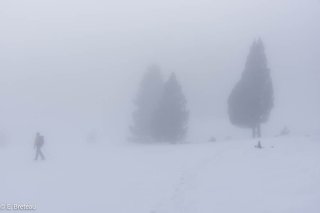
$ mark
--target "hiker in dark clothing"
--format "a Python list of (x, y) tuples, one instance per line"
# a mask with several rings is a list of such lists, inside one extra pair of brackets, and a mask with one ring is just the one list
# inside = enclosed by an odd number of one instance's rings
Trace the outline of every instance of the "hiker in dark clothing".
[(44, 138), (41, 134), (40, 136), (40, 133), (37, 133), (36, 136), (34, 145), (34, 149), (36, 149), (36, 155), (34, 160), (38, 160), (39, 155), (43, 161), (44, 159), (45, 161), (45, 157), (42, 152), (41, 149), (43, 147), (44, 143)]

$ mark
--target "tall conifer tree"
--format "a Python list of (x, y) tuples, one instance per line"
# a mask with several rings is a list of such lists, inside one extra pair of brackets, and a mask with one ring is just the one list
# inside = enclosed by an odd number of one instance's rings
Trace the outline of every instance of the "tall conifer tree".
[(267, 60), (265, 54), (263, 42), (261, 39), (255, 41), (251, 47), (241, 79), (236, 85), (232, 91), (228, 101), (228, 110), (230, 121), (237, 126), (247, 128), (251, 128), (253, 137), (261, 137), (261, 124), (267, 122), (270, 112), (273, 107), (273, 91), (272, 80), (270, 75), (270, 71), (267, 65)]
[(177, 80), (176, 75), (173, 73), (165, 84), (162, 96), (160, 100), (159, 106), (156, 112), (153, 122), (154, 129), (154, 133), (156, 140), (160, 141), (173, 142), (177, 142), (182, 140), (185, 138), (187, 131), (188, 116), (189, 114), (186, 107), (186, 99), (183, 93), (180, 85)]
[(134, 140), (142, 142), (146, 142), (152, 140), (153, 140), (153, 136), (152, 123), (156, 109), (158, 108), (159, 102), (162, 95), (164, 82), (162, 76), (159, 66), (153, 65), (149, 67), (142, 80), (140, 86), (137, 96), (134, 102), (136, 109), (133, 113), (133, 126), (131, 126), (131, 130)]

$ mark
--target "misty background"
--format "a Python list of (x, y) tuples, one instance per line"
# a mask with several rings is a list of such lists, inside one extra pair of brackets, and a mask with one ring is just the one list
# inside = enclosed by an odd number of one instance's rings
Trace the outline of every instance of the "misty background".
[(107, 142), (125, 141), (129, 134), (129, 126), (132, 122), (133, 100), (137, 92), (139, 83), (147, 67), (154, 63), (158, 64), (166, 77), (172, 72), (176, 73), (188, 102), (190, 114), (189, 131), (187, 141), (206, 140), (211, 136), (224, 137), (250, 137), (250, 131), (232, 126), (228, 120), (227, 109), (227, 100), (234, 85), (240, 78), (250, 46), (254, 39), (261, 37), (263, 39), (274, 85), (275, 105), (269, 120), (263, 131), (264, 136), (274, 136), (286, 125), (296, 134), (320, 133), (320, 98), (319, 94), (320, 86), (320, 2), (316, 0), (247, 0), (231, 1), (187, 0), (137, 1), (121, 0), (115, 1), (89, 0), (21, 0), (1, 0), (0, 6), (0, 133), (11, 143), (31, 143), (35, 132), (40, 131), (47, 137), (49, 143), (59, 143), (67, 138), (72, 142), (78, 142), (93, 130)]

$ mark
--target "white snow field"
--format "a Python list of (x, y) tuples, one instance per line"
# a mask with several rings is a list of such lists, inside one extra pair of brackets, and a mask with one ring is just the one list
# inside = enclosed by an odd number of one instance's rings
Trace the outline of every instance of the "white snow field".
[(43, 162), (33, 162), (33, 148), (25, 146), (18, 149), (14, 146), (0, 149), (0, 164), (1, 168), (0, 183), (0, 204), (33, 204), (37, 206), (35, 212), (46, 213), (86, 213), (90, 212), (119, 213), (320, 213), (320, 141), (318, 137), (279, 137), (262, 140), (263, 149), (255, 149), (256, 140), (231, 141), (221, 141), (211, 143), (148, 145), (131, 144), (112, 146), (97, 144), (84, 144), (60, 147), (47, 144), (45, 151), (48, 159)]

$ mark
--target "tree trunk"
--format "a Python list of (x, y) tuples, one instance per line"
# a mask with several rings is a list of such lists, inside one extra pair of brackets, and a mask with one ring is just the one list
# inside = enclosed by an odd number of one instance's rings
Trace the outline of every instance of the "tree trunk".
[(260, 138), (261, 138), (261, 126), (260, 122), (257, 126), (257, 137)]
[(260, 123), (258, 124), (257, 125), (252, 127), (252, 137), (255, 138), (260, 138), (261, 136), (261, 124)]
[(252, 137), (255, 138), (256, 138), (257, 134), (256, 136), (256, 127), (254, 125), (252, 128)]

